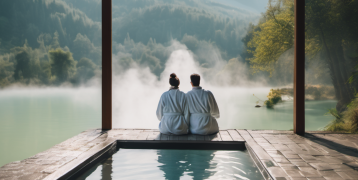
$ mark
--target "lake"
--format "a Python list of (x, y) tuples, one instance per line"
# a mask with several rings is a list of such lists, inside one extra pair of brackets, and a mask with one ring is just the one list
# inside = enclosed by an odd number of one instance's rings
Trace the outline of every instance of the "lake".
[[(25, 159), (49, 148), (88, 129), (101, 127), (101, 90), (98, 88), (30, 88), (22, 89), (18, 88), (16, 89), (10, 89), (0, 90), (0, 166), (10, 162)], [(270, 88), (251, 88), (229, 87), (208, 87), (214, 93), (220, 109), (221, 117), (218, 121), (220, 129), (267, 129), (288, 130), (293, 128), (293, 104), (292, 100), (288, 100), (276, 105), (274, 109), (268, 109), (265, 107), (255, 108), (257, 97), (265, 101)], [(137, 102), (123, 101), (120, 99), (114, 99), (113, 106), (113, 123), (115, 128), (146, 128), (150, 129), (157, 128), (159, 122), (156, 118), (155, 113), (160, 94), (166, 90), (160, 90), (147, 98)], [(329, 108), (334, 108), (337, 102), (333, 100), (327, 100), (325, 101), (306, 101), (306, 130), (320, 130), (332, 120), (332, 117), (324, 115)], [(140, 107), (137, 113), (120, 111), (123, 106), (130, 108)], [(113, 90), (114, 97), (118, 97), (117, 95), (119, 91)], [(147, 107), (139, 106), (144, 103)]]

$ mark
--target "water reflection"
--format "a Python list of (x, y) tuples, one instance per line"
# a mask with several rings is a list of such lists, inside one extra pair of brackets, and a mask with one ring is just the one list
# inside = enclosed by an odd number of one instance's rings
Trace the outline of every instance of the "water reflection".
[(204, 179), (250, 179), (261, 180), (263, 177), (246, 151), (226, 151), (204, 150), (154, 150), (132, 149), (121, 149), (111, 157), (101, 162), (77, 178), (79, 180), (96, 180), (100, 179), (104, 180), (121, 179), (166, 179), (170, 180), (189, 179), (199, 180)]
[(157, 150), (158, 162), (162, 164), (158, 168), (163, 171), (165, 179), (176, 180), (186, 177), (196, 180), (209, 179), (256, 179), (258, 180), (263, 178), (257, 168), (252, 161), (247, 152), (243, 151), (224, 151), (202, 150)]
[(215, 174), (217, 172), (213, 171), (209, 171), (209, 169), (212, 169), (216, 167), (217, 165), (217, 163), (212, 161), (215, 155), (215, 152), (217, 151), (202, 151), (199, 153), (188, 153), (188, 160), (189, 164), (188, 171), (192, 171), (189, 173), (188, 174), (194, 177), (192, 178), (195, 179), (205, 179)]
[(112, 167), (113, 161), (111, 156), (109, 159), (108, 157), (108, 160), (103, 163), (102, 168), (102, 179), (105, 180), (112, 180), (112, 175), (113, 171)]
[(215, 151), (202, 151), (199, 153), (192, 153), (193, 150), (189, 151), (185, 150), (177, 150), (173, 151), (163, 150), (157, 150), (158, 162), (164, 164), (158, 167), (164, 172), (164, 176), (166, 179), (175, 180), (180, 179), (180, 177), (184, 175), (184, 172), (190, 172), (187, 174), (191, 176), (195, 179), (205, 179), (216, 173), (215, 172), (207, 171), (211, 166), (215, 167), (216, 163), (210, 163), (214, 157)]
[(163, 171), (164, 173), (164, 177), (167, 179), (171, 179), (175, 180), (180, 179), (181, 176), (183, 176), (184, 172), (189, 164), (188, 165), (187, 156), (187, 152), (185, 151), (177, 151), (176, 153), (172, 153), (171, 151), (162, 150), (158, 150), (157, 152), (158, 158), (158, 162), (164, 164), (159, 166), (159, 169)]

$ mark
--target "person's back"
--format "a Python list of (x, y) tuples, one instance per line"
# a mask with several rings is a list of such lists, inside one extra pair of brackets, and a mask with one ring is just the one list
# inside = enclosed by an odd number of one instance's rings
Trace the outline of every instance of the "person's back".
[(185, 93), (179, 90), (179, 80), (176, 76), (174, 77), (175, 74), (171, 74), (172, 78), (177, 78), (178, 82), (177, 86), (172, 86), (169, 91), (164, 92), (161, 97), (157, 108), (157, 112), (156, 112), (158, 120), (160, 120), (159, 129), (161, 133), (166, 134), (171, 134), (180, 135), (188, 133), (189, 119), (189, 114), (188, 107), (186, 101)]
[(200, 85), (200, 76), (194, 73), (191, 77), (193, 89), (186, 94), (186, 98), (189, 109), (190, 115), (189, 127), (192, 134), (196, 134), (205, 135), (217, 133), (219, 129), (216, 119), (220, 117), (219, 109), (215, 99), (213, 95), (210, 91), (202, 89), (199, 85)]

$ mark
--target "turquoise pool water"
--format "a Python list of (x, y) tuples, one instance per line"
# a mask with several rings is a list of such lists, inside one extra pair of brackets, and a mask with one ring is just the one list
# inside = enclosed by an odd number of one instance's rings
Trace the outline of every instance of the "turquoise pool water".
[(227, 151), (205, 150), (154, 150), (132, 149), (121, 149), (111, 157), (99, 163), (76, 180), (93, 180), (132, 179), (166, 179), (170, 180), (187, 179), (244, 179), (261, 180), (263, 178), (247, 151)]

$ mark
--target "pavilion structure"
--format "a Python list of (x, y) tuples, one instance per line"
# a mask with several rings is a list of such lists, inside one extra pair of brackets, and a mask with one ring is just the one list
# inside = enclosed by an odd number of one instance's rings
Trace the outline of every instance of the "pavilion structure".
[[(216, 134), (204, 136), (191, 134), (181, 136), (161, 134), (157, 129), (112, 129), (112, 0), (102, 0), (102, 127), (98, 129), (91, 129), (83, 132), (45, 151), (23, 160), (10, 163), (0, 167), (0, 179), (74, 179), (85, 172), (103, 159), (113, 155), (119, 148), (142, 149), (181, 149), (242, 150), (246, 149), (263, 176), (265, 180), (279, 179), (284, 180), (301, 180), (306, 179), (329, 180), (358, 179), (358, 134), (342, 134), (320, 131), (305, 131), (304, 85), (305, 63), (305, 0), (295, 0), (295, 47), (294, 70), (294, 131), (260, 130), (231, 129), (221, 130)], [(109, 172), (113, 169), (107, 169), (102, 172)], [(111, 174), (103, 174), (109, 176)]]
[[(305, 99), (305, 67), (305, 0), (295, 0), (295, 25), (294, 30), (295, 34), (294, 41), (294, 107), (293, 120), (294, 133), (301, 135), (304, 135), (305, 131), (305, 107), (304, 103)], [(112, 129), (112, 0), (102, 0), (102, 130), (108, 130)]]

